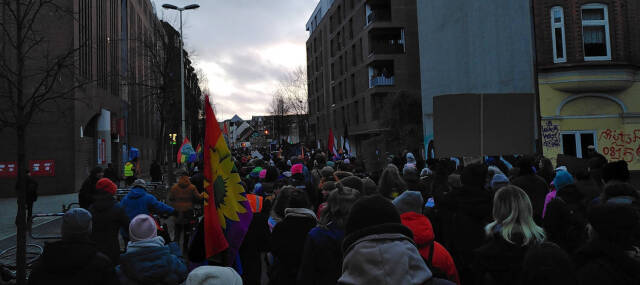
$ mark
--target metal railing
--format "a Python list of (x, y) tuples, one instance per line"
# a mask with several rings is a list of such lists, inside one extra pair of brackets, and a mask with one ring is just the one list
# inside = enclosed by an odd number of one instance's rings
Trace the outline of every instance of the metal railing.
[(380, 76), (376, 76), (378, 77), (372, 77), (370, 80), (370, 88), (378, 86), (390, 86), (394, 85), (394, 76), (388, 77)]

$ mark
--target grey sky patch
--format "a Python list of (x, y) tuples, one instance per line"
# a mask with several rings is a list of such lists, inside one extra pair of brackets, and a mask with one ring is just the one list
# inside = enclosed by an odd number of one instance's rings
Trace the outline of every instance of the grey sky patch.
[(152, 0), (156, 5), (158, 17), (166, 20), (179, 30), (179, 20), (177, 11), (165, 10), (160, 7), (166, 3), (183, 6), (195, 3), (200, 5), (200, 9), (183, 12), (183, 26), (186, 50), (190, 51), (195, 55), (194, 64), (205, 71), (214, 103), (219, 105), (217, 112), (224, 108), (224, 114), (219, 115), (217, 119), (227, 119), (236, 114), (248, 119), (253, 115), (263, 115), (267, 113), (271, 97), (283, 75), (297, 66), (305, 66), (305, 43), (308, 36), (304, 26), (319, 0), (234, 0), (220, 1)]

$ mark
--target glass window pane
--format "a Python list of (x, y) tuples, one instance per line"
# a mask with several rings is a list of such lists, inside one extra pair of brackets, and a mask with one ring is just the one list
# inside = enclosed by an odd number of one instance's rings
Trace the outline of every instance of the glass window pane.
[(605, 36), (605, 26), (583, 26), (583, 37), (585, 53), (585, 56), (589, 57), (596, 56), (607, 56), (607, 52)]
[(562, 21), (562, 10), (558, 9), (554, 9), (553, 14), (554, 19), (554, 23), (561, 23)]
[(575, 135), (573, 134), (562, 134), (562, 138), (563, 154), (573, 156), (575, 157), (577, 155), (576, 148), (576, 144)]
[(596, 9), (583, 9), (582, 12), (582, 17), (583, 21), (586, 20), (604, 20), (604, 9), (600, 8)]
[(585, 158), (587, 153), (587, 150), (588, 146), (595, 146), (593, 133), (581, 133), (580, 136), (582, 153), (582, 157)]
[(555, 41), (556, 57), (559, 58), (564, 58), (564, 52), (562, 38), (562, 29), (560, 28), (555, 28), (554, 31)]

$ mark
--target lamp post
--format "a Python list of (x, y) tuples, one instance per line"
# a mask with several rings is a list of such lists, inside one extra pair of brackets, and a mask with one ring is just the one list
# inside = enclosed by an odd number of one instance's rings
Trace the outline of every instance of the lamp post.
[(184, 77), (184, 67), (183, 44), (182, 18), (182, 11), (187, 10), (196, 9), (200, 7), (198, 4), (193, 4), (182, 7), (178, 7), (174, 5), (168, 4), (163, 4), (162, 7), (166, 9), (177, 10), (180, 12), (180, 59), (181, 89), (181, 125), (182, 139), (183, 141), (186, 137), (185, 109)]

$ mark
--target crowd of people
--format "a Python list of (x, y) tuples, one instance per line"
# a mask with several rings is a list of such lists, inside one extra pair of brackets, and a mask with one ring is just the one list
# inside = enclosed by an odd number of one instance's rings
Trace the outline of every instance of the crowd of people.
[[(625, 161), (609, 162), (594, 152), (585, 169), (554, 166), (548, 159), (525, 156), (508, 158), (492, 157), (466, 165), (447, 159), (420, 161), (411, 153), (390, 157), (388, 166), (376, 172), (366, 172), (361, 161), (348, 157), (329, 159), (323, 152), (313, 152), (306, 155), (287, 158), (266, 154), (260, 159), (238, 154), (234, 159), (254, 215), (237, 257), (221, 255), (205, 258), (202, 219), (190, 238), (181, 237), (185, 230), (185, 219), (203, 199), (202, 166), (194, 168), (193, 174), (181, 173), (165, 204), (148, 192), (143, 180), (134, 180), (130, 193), (119, 202), (114, 198), (116, 188), (112, 181), (93, 173), (81, 207), (67, 212), (63, 219), (62, 240), (47, 245), (42, 258), (31, 272), (30, 284), (59, 284), (109, 284), (413, 284), (640, 284), (640, 193), (629, 183), (630, 175)], [(152, 214), (174, 215), (178, 222), (173, 240), (183, 240), (182, 246), (177, 245)], [(128, 243), (123, 253), (118, 240), (119, 234)]]

